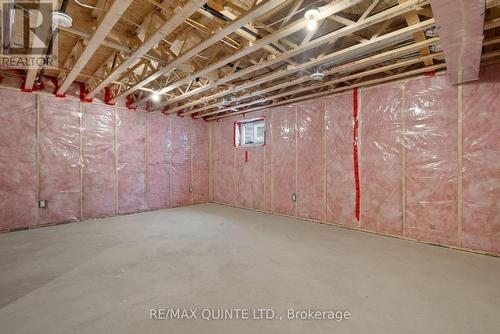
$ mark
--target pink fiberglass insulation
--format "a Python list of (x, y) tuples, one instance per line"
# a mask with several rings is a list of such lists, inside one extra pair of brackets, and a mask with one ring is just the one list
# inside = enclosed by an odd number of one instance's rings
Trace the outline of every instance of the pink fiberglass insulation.
[(445, 76), (410, 81), (406, 84), (404, 109), (405, 127), (403, 134), (406, 158), (405, 172), (406, 176), (406, 218), (407, 236), (415, 239), (450, 245), (457, 245), (457, 178), (458, 174), (457, 167), (457, 88), (449, 85)]
[(146, 209), (145, 202), (145, 113), (126, 110), (117, 110), (117, 159), (118, 193), (118, 213), (132, 213)]
[(235, 185), (235, 205), (244, 207), (253, 208), (253, 201), (254, 197), (253, 188), (253, 182), (256, 180), (252, 177), (254, 167), (252, 161), (254, 161), (254, 153), (251, 147), (237, 147), (235, 150), (235, 177), (234, 181)]
[(242, 147), (236, 148), (236, 161), (235, 184), (235, 205), (264, 210), (264, 204), (264, 150), (262, 145), (257, 147)]
[(325, 148), (326, 170), (326, 210), (327, 214), (326, 221), (333, 223), (351, 226), (357, 226), (354, 213), (355, 211), (355, 191), (353, 149), (353, 94), (343, 94), (325, 98)]
[[(266, 151), (268, 148), (268, 140), (265, 140), (265, 144), (262, 146), (250, 147), (247, 156), (248, 156), (247, 163), (250, 167), (251, 177), (250, 175), (251, 181), (250, 185), (252, 190), (252, 205), (249, 207), (260, 210), (265, 210), (266, 206), (265, 199), (265, 191), (266, 187), (265, 185), (266, 175), (265, 177), (266, 169)], [(267, 117), (267, 112), (261, 111), (244, 116), (248, 119), (263, 118), (266, 123), (268, 122)], [(270, 180), (270, 172), (267, 179)], [(269, 138), (267, 133), (265, 138)]]
[(222, 187), (221, 180), (221, 145), (222, 139), (221, 126), (221, 122), (215, 122), (209, 124), (211, 130), (212, 142), (212, 162), (211, 160), (212, 168), (212, 175), (210, 176), (212, 179), (212, 200), (215, 202), (222, 202), (222, 194), (219, 189)]
[(272, 108), (269, 111), (272, 115), (271, 125), (272, 131), (271, 145), (273, 146), (272, 165), (272, 192), (273, 212), (291, 215), (296, 215), (296, 203), (292, 201), (292, 194), (296, 193), (296, 132), (296, 107), (292, 106)]
[(0, 230), (11, 229), (35, 225), (38, 220), (36, 174), (36, 96), (4, 90), (0, 90), (0, 196)]
[(173, 206), (180, 206), (192, 204), (192, 193), (189, 192), (189, 188), (192, 187), (191, 178), (191, 124), (192, 118), (184, 117), (171, 116), (171, 128), (173, 141), (172, 152), (172, 185), (173, 199), (172, 197)]
[[(264, 146), (248, 147), (240, 147), (235, 148), (235, 205), (249, 208), (264, 209), (264, 159), (265, 153)], [(253, 113), (243, 119), (254, 119), (263, 117), (263, 113)]]
[(115, 161), (116, 157), (115, 150), (115, 108), (110, 106), (95, 105), (86, 103), (82, 105), (82, 116), (83, 120), (82, 137), (82, 153), (83, 167), (82, 171), (83, 193), (83, 211), (84, 219), (89, 218), (112, 216), (116, 214), (116, 166)]
[[(243, 118), (224, 119), (212, 124), (213, 185), (215, 201), (240, 206), (260, 208), (255, 202), (258, 196), (264, 197), (264, 210), (325, 221), (324, 216), (311, 214), (320, 212), (325, 199), (320, 189), (326, 187), (326, 221), (393, 235), (400, 235), (419, 240), (446, 245), (459, 245), (458, 186), (458, 88), (450, 85), (445, 76), (412, 80), (365, 89), (359, 92), (359, 159), (361, 179), (361, 227), (355, 219), (356, 187), (354, 180), (353, 137), (353, 115), (354, 101), (352, 93), (324, 97), (324, 122), (321, 126), (321, 100), (311, 100), (298, 105), (274, 108), (264, 112), (245, 115), (243, 119), (266, 116), (266, 146), (238, 149), (233, 148), (234, 122)], [(482, 81), (464, 86), (463, 155), (464, 169), (462, 247), (500, 253), (499, 192), (498, 162), (500, 154), (498, 124), (495, 115), (500, 94), (498, 80), (499, 66), (484, 69)], [(297, 192), (298, 209), (292, 201), (292, 195)], [(322, 168), (322, 154), (326, 162), (325, 172)], [(244, 151), (249, 151), (246, 163)], [(321, 178), (326, 171), (326, 180)]]
[(234, 205), (235, 201), (235, 158), (234, 135), (234, 120), (224, 120), (219, 122), (220, 126), (221, 140), (219, 141), (220, 153), (219, 177), (216, 178), (217, 184), (217, 195), (220, 202)]
[(193, 204), (206, 203), (209, 199), (209, 159), (208, 124), (203, 121), (191, 120), (192, 128), (192, 168)]
[(485, 0), (431, 0), (431, 4), (433, 15), (439, 28), (439, 35), (445, 55), (449, 80), (453, 84), (461, 83), (479, 79), (479, 72), (483, 42), (483, 36), (485, 5)]
[(463, 210), (462, 247), (483, 250), (500, 254), (500, 125), (500, 84), (498, 76), (500, 72), (500, 66), (496, 65), (482, 69), (481, 79), (479, 83), (465, 85), (463, 89), (464, 108), (463, 123)]
[(252, 171), (252, 183), (253, 199), (252, 208), (260, 210), (265, 210), (265, 199), (264, 195), (265, 185), (265, 151), (264, 147), (255, 147), (249, 152), (251, 152), (248, 158), (249, 159), (249, 163), (253, 166)]
[(298, 216), (306, 218), (321, 220), (325, 220), (325, 174), (324, 135), (323, 131), (324, 127), (325, 115), (324, 98), (312, 100), (297, 105), (297, 123), (296, 125), (297, 133), (297, 210)]
[(81, 189), (80, 168), (81, 164), (80, 147), (81, 143), (80, 130), (81, 114), (79, 110), (79, 103), (75, 101), (55, 99), (51, 97), (40, 96), (39, 113), (39, 127), (40, 179), (39, 183), (40, 199), (49, 201), (47, 208), (40, 211), (40, 223), (49, 223), (81, 219)]
[(402, 84), (397, 83), (364, 90), (360, 92), (361, 107), (360, 114), (360, 156), (359, 160), (361, 175), (360, 181), (361, 197), (361, 227), (368, 230), (397, 235), (403, 235), (402, 184), (402, 149), (401, 134), (402, 128), (401, 113), (403, 94)]
[(264, 160), (263, 191), (262, 195), (264, 203), (263, 210), (272, 211), (272, 181), (271, 183), (272, 175), (272, 167), (271, 169), (272, 161), (272, 152), (273, 146), (271, 141), (272, 135), (272, 131), (271, 124), (272, 114), (266, 111), (265, 110), (264, 115), (266, 116), (265, 120), (266, 132), (266, 143), (263, 148), (264, 152)]
[(168, 208), (172, 206), (171, 189), (171, 170), (172, 148), (172, 139), (170, 125), (170, 118), (160, 114), (150, 113), (146, 115), (147, 137), (147, 206), (151, 209)]

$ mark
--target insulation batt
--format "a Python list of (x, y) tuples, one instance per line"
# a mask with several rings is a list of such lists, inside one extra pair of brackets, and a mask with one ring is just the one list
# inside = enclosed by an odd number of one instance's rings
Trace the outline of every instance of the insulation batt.
[[(354, 140), (354, 98), (352, 92), (320, 98), (296, 104), (271, 108), (245, 115), (243, 119), (264, 116), (266, 120), (266, 145), (257, 147), (233, 147), (234, 122), (243, 118), (226, 118), (211, 124), (213, 141), (212, 152), (214, 201), (242, 207), (261, 209), (271, 212), (331, 223), (438, 244), (500, 254), (500, 81), (500, 65), (482, 68), (481, 80), (458, 87), (451, 85), (446, 75), (407, 80), (358, 90), (358, 153), (360, 180), (360, 220), (355, 218), (356, 190), (354, 176), (353, 144)], [(244, 159), (244, 151), (248, 151), (248, 163)], [(296, 194), (296, 202), (292, 201), (292, 194)]]
[[(59, 223), (176, 206), (208, 202), (208, 126), (206, 122), (169, 115), (137, 112), (111, 106), (89, 103), (0, 89), (0, 199), (0, 230), (11, 230), (45, 224)], [(46, 200), (48, 204), (44, 209), (38, 208), (38, 200)]]

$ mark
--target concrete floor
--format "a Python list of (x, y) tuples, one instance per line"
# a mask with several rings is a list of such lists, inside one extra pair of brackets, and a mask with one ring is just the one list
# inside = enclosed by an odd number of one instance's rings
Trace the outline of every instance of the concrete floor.
[[(211, 204), (207, 204), (104, 219), (0, 235), (0, 332), (5, 333), (239, 333), (454, 333), (498, 333), (500, 326), (500, 259), (385, 237), (261, 213)], [(205, 308), (255, 308), (271, 308), (284, 320), (149, 320), (150, 308), (197, 308), (198, 317)], [(286, 320), (286, 309), (348, 310), (352, 314), (351, 319), (340, 322), (329, 320)]]

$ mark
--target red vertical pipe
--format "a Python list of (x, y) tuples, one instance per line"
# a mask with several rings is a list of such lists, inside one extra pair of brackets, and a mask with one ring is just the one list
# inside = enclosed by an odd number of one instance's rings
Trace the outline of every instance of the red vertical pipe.
[(355, 179), (356, 195), (355, 216), (357, 221), (359, 222), (360, 212), (360, 186), (359, 173), (358, 150), (358, 127), (359, 123), (358, 116), (358, 89), (354, 87), (353, 96), (353, 135), (354, 133), (353, 140), (354, 173)]

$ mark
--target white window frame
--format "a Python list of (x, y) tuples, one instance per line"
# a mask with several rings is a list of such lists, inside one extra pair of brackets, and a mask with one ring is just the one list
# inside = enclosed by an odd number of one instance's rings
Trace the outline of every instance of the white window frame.
[[(236, 121), (234, 124), (234, 131), (235, 135), (234, 138), (235, 142), (234, 143), (235, 147), (250, 147), (261, 146), (265, 145), (266, 137), (266, 127), (265, 120), (262, 116), (261, 118), (250, 119), (241, 121)], [(254, 142), (250, 143), (246, 143), (246, 132), (250, 124), (252, 124), (252, 138)], [(261, 141), (255, 143), (255, 139), (258, 137), (257, 135), (259, 127), (263, 127), (264, 131)]]

